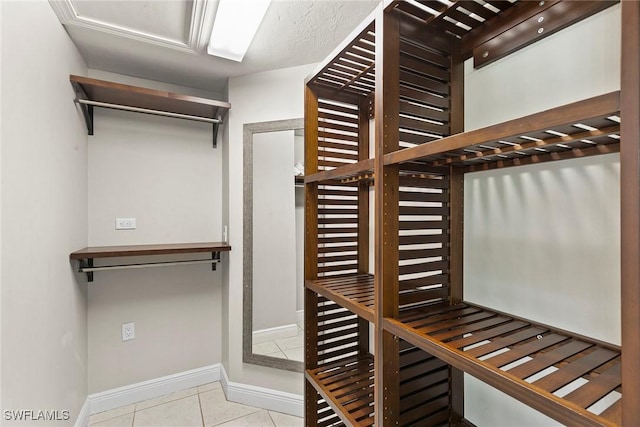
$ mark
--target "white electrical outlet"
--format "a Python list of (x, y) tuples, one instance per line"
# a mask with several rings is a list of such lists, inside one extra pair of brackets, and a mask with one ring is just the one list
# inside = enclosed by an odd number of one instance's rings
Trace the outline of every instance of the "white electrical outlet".
[(116, 218), (115, 223), (115, 229), (118, 230), (135, 230), (136, 228), (136, 218)]
[(135, 325), (132, 321), (131, 323), (122, 324), (122, 342), (126, 341), (131, 340), (135, 338)]

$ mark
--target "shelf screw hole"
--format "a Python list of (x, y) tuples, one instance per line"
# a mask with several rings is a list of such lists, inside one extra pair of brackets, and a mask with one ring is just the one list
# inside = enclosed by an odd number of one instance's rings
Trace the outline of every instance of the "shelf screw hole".
[(543, 6), (545, 3), (545, 1), (540, 1), (539, 4), (539, 6)]
[(544, 30), (544, 28), (540, 27), (542, 28), (539, 28), (537, 32), (539, 33), (537, 34), (542, 34)]
[(543, 338), (542, 335), (538, 335), (535, 337), (539, 340)]
[(538, 23), (542, 23), (544, 21), (544, 17), (542, 16), (538, 18)]
[(489, 56), (489, 52), (488, 51), (484, 51), (486, 52), (483, 52), (482, 56), (483, 58), (487, 58)]

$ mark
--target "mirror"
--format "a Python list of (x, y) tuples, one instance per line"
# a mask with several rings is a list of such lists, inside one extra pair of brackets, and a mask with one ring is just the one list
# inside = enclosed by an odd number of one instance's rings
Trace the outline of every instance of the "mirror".
[(244, 167), (243, 252), (244, 265), (243, 302), (243, 362), (302, 372), (304, 359), (303, 314), (304, 277), (303, 273), (304, 231), (304, 188), (301, 175), (303, 171), (304, 153), (303, 119), (295, 119), (245, 124), (243, 138)]

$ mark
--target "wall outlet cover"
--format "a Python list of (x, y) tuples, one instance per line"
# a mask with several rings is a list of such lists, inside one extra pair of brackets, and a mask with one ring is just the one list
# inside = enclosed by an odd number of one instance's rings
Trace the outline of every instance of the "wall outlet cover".
[(135, 338), (135, 325), (133, 322), (129, 322), (131, 323), (122, 324), (122, 342), (126, 341), (131, 340)]
[(116, 230), (135, 230), (136, 228), (136, 218), (116, 218), (115, 222), (115, 226)]

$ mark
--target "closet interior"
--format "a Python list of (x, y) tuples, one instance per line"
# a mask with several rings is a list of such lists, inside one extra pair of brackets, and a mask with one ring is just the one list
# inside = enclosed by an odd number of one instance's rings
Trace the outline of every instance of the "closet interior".
[[(464, 132), (464, 61), (473, 57), (475, 67), (482, 67), (617, 3), (613, 1), (445, 1), (385, 1), (305, 82), (305, 425), (332, 426), (408, 426), (473, 425), (464, 418), (464, 372), (564, 424), (576, 426), (632, 426), (640, 417), (640, 268), (640, 142), (640, 2), (622, 2), (622, 89), (476, 130)], [(465, 173), (620, 152), (621, 174), (621, 261), (622, 347), (464, 300), (463, 268), (464, 181)], [(588, 409), (614, 391), (623, 396), (598, 413)], [(559, 398), (554, 392), (581, 378), (584, 384)], [(532, 375), (552, 366), (558, 370), (537, 380), (527, 381)], [(507, 370), (500, 369), (526, 356), (531, 360)]]

